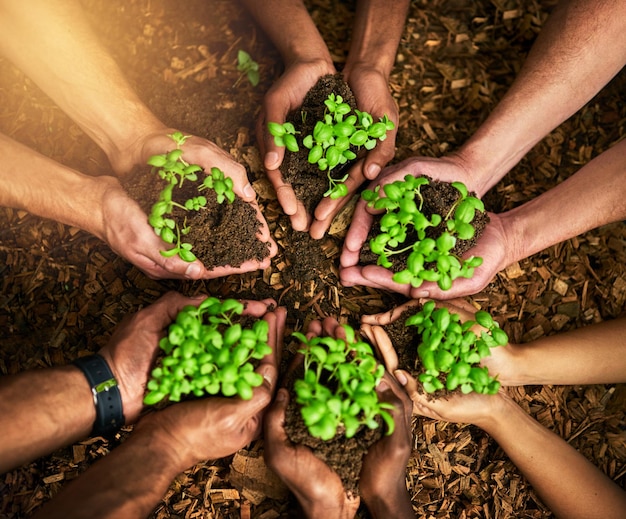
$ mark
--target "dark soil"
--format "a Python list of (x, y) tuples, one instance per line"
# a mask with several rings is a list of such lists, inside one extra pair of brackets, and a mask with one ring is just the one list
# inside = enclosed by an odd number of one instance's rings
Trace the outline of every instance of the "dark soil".
[[(430, 220), (433, 214), (445, 216), (460, 197), (459, 191), (448, 182), (437, 181), (422, 175), (429, 180), (429, 184), (422, 186), (421, 191), (424, 200), (422, 211), (426, 218)], [(471, 224), (475, 227), (475, 235), (470, 240), (457, 239), (455, 246), (450, 252), (459, 257), (472, 248), (480, 237), (489, 221), (488, 210), (487, 206), (485, 212), (477, 211)], [(361, 257), (361, 265), (377, 264), (378, 255), (372, 253), (369, 246), (369, 241), (380, 233), (380, 217), (385, 213), (381, 213), (378, 217), (375, 217), (366, 242), (362, 248)], [(390, 270), (397, 272), (405, 269), (410, 250), (388, 257), (392, 264)], [(435, 239), (440, 236), (442, 232), (447, 230), (443, 221), (439, 226), (426, 228), (426, 236)], [(397, 248), (402, 249), (415, 241), (417, 237), (414, 232), (409, 231), (404, 244), (400, 244)], [(468, 196), (476, 196), (475, 192), (470, 192)], [(428, 263), (424, 266), (428, 269)]]
[[(109, 247), (88, 233), (16, 210), (0, 208), (0, 374), (5, 375), (42, 367), (63, 365), (106, 345), (117, 323), (172, 289), (191, 295), (207, 293), (220, 297), (255, 298), (272, 297), (288, 309), (285, 350), (294, 351), (291, 331), (304, 329), (310, 320), (333, 316), (356, 327), (362, 315), (379, 313), (405, 302), (404, 297), (365, 287), (343, 287), (338, 281), (338, 260), (346, 225), (318, 242), (292, 231), (263, 170), (253, 131), (264, 95), (283, 70), (279, 55), (238, 2), (195, 0), (174, 3), (166, 0), (81, 0), (99, 37), (114, 56), (143, 101), (169, 126), (213, 141), (246, 167), (279, 250), (266, 270), (197, 282), (151, 280), (111, 251)], [(556, 0), (525, 2), (518, 0), (412, 0), (389, 84), (400, 113), (394, 163), (415, 155), (438, 157), (458, 148), (474, 132), (509, 87)], [(513, 342), (520, 343), (622, 316), (626, 302), (626, 227), (620, 222), (585, 233), (505, 268), (472, 300), (497, 319)], [(548, 519), (553, 517), (525, 478), (490, 437), (474, 427), (420, 419), (413, 423), (413, 451), (406, 470), (406, 481), (416, 516), (443, 519)], [(623, 71), (598, 96), (534, 147), (523, 160), (484, 197), (491, 211), (504, 212), (532, 199), (571, 176), (582, 165), (623, 138), (626, 131), (626, 76)], [(623, 384), (512, 388), (506, 392), (531, 416), (564, 439), (619, 484), (626, 486), (626, 390)], [(7, 60), (0, 58), (0, 131), (41, 153), (89, 175), (112, 175), (104, 153), (29, 80)], [(284, 519), (295, 514), (293, 502), (261, 479), (248, 472), (235, 480), (229, 459), (205, 461), (179, 475), (150, 515), (152, 519), (192, 517)], [(25, 518), (118, 444), (91, 437), (0, 476), (0, 518)], [(305, 0), (339, 70), (346, 61), (356, 1)], [(254, 89), (237, 70), (237, 49), (245, 49), (260, 66), (261, 83)], [(261, 439), (237, 454), (245, 459), (262, 459)], [(119, 439), (133, 432), (127, 427)]]
[[(186, 211), (175, 206), (170, 217), (176, 221), (179, 229), (187, 225), (190, 229), (188, 234), (181, 238), (181, 242), (193, 244), (192, 251), (208, 270), (221, 266), (238, 267), (247, 260), (263, 261), (269, 254), (269, 244), (259, 241), (257, 235), (261, 225), (253, 208), (236, 196), (232, 204), (227, 201), (218, 204), (215, 192), (210, 189), (198, 191), (203, 179), (203, 172), (198, 172), (198, 181), (185, 180), (182, 186), (173, 190), (172, 201), (182, 205), (188, 199), (201, 195), (206, 197), (207, 205), (197, 211)], [(123, 184), (130, 196), (138, 202), (146, 214), (150, 214), (151, 206), (158, 201), (160, 192), (167, 184), (155, 172), (139, 169), (123, 180)]]
[(342, 430), (338, 430), (334, 438), (328, 441), (324, 441), (310, 435), (300, 412), (300, 408), (293, 391), (291, 382), (303, 373), (302, 369), (293, 372), (288, 379), (287, 386), (291, 392), (289, 404), (285, 413), (285, 422), (284, 426), (288, 437), (293, 443), (305, 445), (311, 449), (315, 455), (323, 461), (338, 474), (347, 492), (355, 496), (360, 494), (358, 486), (363, 459), (371, 445), (378, 441), (382, 436), (383, 427), (381, 423), (379, 428), (375, 429), (363, 427), (351, 438), (346, 438)]
[[(306, 95), (301, 107), (288, 114), (287, 121), (293, 124), (300, 138), (312, 134), (317, 121), (323, 121), (326, 109), (324, 102), (331, 93), (341, 96), (344, 102), (349, 104), (353, 110), (357, 107), (355, 98), (350, 88), (340, 74), (322, 76)], [(308, 213), (312, 214), (315, 208), (322, 199), (329, 186), (326, 171), (321, 171), (316, 164), (310, 164), (307, 159), (309, 150), (301, 145), (298, 153), (286, 151), (284, 160), (280, 168), (283, 180), (291, 185), (298, 199), (302, 201)], [(334, 179), (340, 179), (354, 161), (336, 167), (332, 170), (331, 174)], [(356, 153), (356, 148), (352, 147)]]

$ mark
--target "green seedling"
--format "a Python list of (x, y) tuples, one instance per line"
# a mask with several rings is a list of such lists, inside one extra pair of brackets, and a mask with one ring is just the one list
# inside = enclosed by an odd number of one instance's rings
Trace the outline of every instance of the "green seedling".
[[(182, 157), (183, 152), (181, 147), (189, 137), (178, 131), (169, 135), (176, 145), (176, 149), (164, 154), (151, 156), (147, 162), (158, 175), (162, 179), (167, 183), (161, 192), (158, 200), (152, 207), (148, 220), (155, 232), (159, 236), (167, 243), (175, 245), (172, 249), (160, 252), (165, 258), (177, 255), (186, 262), (193, 262), (197, 257), (191, 252), (192, 244), (182, 242), (180, 237), (189, 233), (190, 228), (186, 223), (186, 219), (181, 229), (170, 215), (175, 207), (185, 211), (197, 211), (206, 206), (207, 202), (206, 197), (200, 195), (189, 199), (182, 204), (178, 203), (173, 200), (174, 189), (181, 189), (185, 180), (198, 181), (197, 173), (202, 170), (201, 166), (187, 163)], [(232, 179), (228, 177), (218, 168), (213, 167), (197, 190), (214, 189), (219, 204), (227, 200), (232, 203), (235, 198)]]
[(251, 359), (262, 359), (272, 351), (267, 343), (269, 327), (265, 320), (259, 319), (249, 328), (244, 328), (235, 319), (242, 314), (245, 305), (234, 299), (221, 300), (210, 296), (197, 307), (188, 305), (179, 312), (175, 321), (169, 327), (167, 336), (161, 339), (159, 345), (166, 355), (152, 372), (147, 387), (149, 391), (143, 400), (146, 405), (153, 405), (164, 399), (175, 402), (179, 401), (183, 395), (191, 394), (197, 397), (219, 394), (228, 397), (236, 395), (245, 400), (252, 398), (253, 389), (263, 384), (263, 377), (255, 372)]
[(362, 426), (374, 429), (379, 427), (378, 416), (387, 424), (387, 435), (394, 431), (394, 420), (387, 410), (394, 408), (391, 404), (380, 402), (375, 388), (383, 377), (384, 367), (376, 361), (370, 345), (357, 339), (354, 330), (345, 324), (346, 339), (327, 337), (313, 337), (309, 339), (299, 332), (292, 334), (304, 344), (300, 351), (304, 356), (304, 376), (293, 383), (297, 402), (301, 407), (301, 414), (311, 436), (327, 441), (333, 438), (342, 427), (345, 431), (345, 437), (352, 438)]
[[(325, 111), (324, 120), (316, 122), (313, 133), (305, 136), (300, 144), (309, 150), (308, 163), (316, 164), (321, 171), (327, 171), (329, 188), (323, 195), (335, 199), (348, 195), (348, 189), (345, 183), (349, 174), (344, 175), (340, 178), (332, 178), (331, 171), (335, 168), (356, 159), (356, 153), (362, 148), (372, 150), (376, 145), (378, 141), (385, 141), (388, 132), (394, 129), (395, 125), (386, 115), (378, 122), (374, 122), (370, 114), (356, 110), (352, 113), (352, 109), (349, 104), (344, 102), (342, 97), (331, 93), (325, 101)], [(268, 122), (268, 128), (277, 146), (285, 146), (290, 152), (298, 152), (300, 148), (293, 124), (287, 122), (283, 124)]]
[[(496, 394), (500, 387), (499, 381), (490, 375), (486, 367), (479, 367), (480, 360), (490, 355), (492, 347), (503, 346), (508, 343), (508, 336), (493, 319), (490, 314), (484, 311), (476, 312), (474, 319), (461, 323), (460, 316), (444, 307), (436, 309), (434, 301), (426, 302), (420, 311), (406, 320), (406, 326), (416, 326), (421, 339), (417, 349), (419, 361), (423, 369), (418, 378), (427, 393), (432, 393), (445, 388), (451, 392), (459, 388), (462, 393)], [(470, 329), (477, 324), (486, 329), (478, 335)]]
[(254, 61), (248, 53), (242, 50), (238, 50), (237, 59), (237, 70), (241, 72), (246, 75), (249, 81), (254, 88), (258, 85), (260, 78), (259, 71), (259, 67), (258, 63)]
[[(365, 190), (361, 196), (372, 208), (385, 211), (380, 220), (380, 233), (369, 241), (371, 251), (378, 256), (377, 264), (387, 268), (392, 267), (391, 256), (408, 252), (406, 268), (393, 274), (393, 280), (398, 283), (418, 287), (425, 281), (436, 282), (442, 290), (449, 290), (454, 280), (460, 277), (471, 278), (474, 273), (474, 269), (482, 264), (482, 258), (473, 256), (464, 260), (452, 252), (458, 239), (469, 240), (475, 235), (475, 229), (472, 224), (477, 212), (484, 212), (484, 206), (481, 200), (469, 195), (466, 186), (460, 182), (451, 183), (460, 194), (446, 215), (433, 214), (429, 215), (423, 211), (424, 201), (421, 191), (422, 186), (429, 184), (428, 178), (408, 175), (403, 179), (383, 186), (378, 185), (374, 190)], [(410, 236), (411, 243), (406, 243)]]

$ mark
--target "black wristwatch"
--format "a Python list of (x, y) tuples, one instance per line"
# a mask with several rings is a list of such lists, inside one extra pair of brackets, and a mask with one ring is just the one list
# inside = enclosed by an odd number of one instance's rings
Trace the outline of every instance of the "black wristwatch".
[(111, 439), (125, 423), (121, 395), (117, 381), (105, 359), (100, 354), (94, 354), (76, 359), (73, 364), (82, 370), (90, 385), (96, 410), (96, 418), (91, 436), (100, 436)]

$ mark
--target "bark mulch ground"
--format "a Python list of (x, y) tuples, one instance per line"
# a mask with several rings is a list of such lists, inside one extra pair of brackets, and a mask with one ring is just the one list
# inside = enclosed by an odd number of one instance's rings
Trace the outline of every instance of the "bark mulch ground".
[[(262, 171), (254, 136), (254, 122), (265, 91), (280, 74), (280, 57), (237, 2), (196, 0), (174, 3), (163, 0), (83, 0), (98, 32), (146, 103), (169, 125), (211, 139), (246, 166), (280, 251), (266, 271), (205, 282), (152, 281), (112, 252), (104, 243), (80, 230), (0, 207), (0, 374), (67, 363), (106, 344), (114, 328), (125, 315), (146, 306), (168, 290), (236, 297), (273, 297), (289, 309), (288, 332), (301, 329), (311, 319), (332, 315), (354, 325), (361, 314), (379, 312), (404, 301), (400, 297), (361, 287), (344, 288), (337, 282), (338, 257), (348, 217), (339, 218), (329, 236), (317, 243), (291, 230)], [(487, 0), (414, 0), (411, 7), (391, 79), (391, 90), (401, 109), (396, 162), (413, 155), (439, 156), (458, 147), (482, 122), (508, 88), (555, 1)], [(486, 289), (472, 298), (500, 322), (513, 342), (522, 342), (620, 316), (626, 300), (626, 232), (621, 222), (583, 234), (506, 268)], [(418, 518), (552, 518), (524, 477), (486, 434), (472, 426), (414, 419), (414, 451), (407, 468), (406, 481)], [(543, 140), (485, 198), (495, 212), (510, 209), (551, 188), (624, 136), (626, 75), (622, 72), (600, 95)], [(233, 456), (196, 465), (178, 476), (152, 514), (152, 518), (286, 518), (294, 506), (281, 484), (262, 464), (262, 440)], [(626, 487), (626, 392), (623, 385), (520, 387), (509, 392), (528, 413), (565, 439), (620, 485)], [(92, 175), (111, 174), (104, 154), (41, 91), (6, 60), (0, 60), (0, 130), (46, 155)], [(12, 519), (27, 516), (116, 445), (93, 437), (0, 476), (0, 518)], [(339, 67), (345, 60), (355, 2), (306, 1)], [(237, 49), (246, 50), (260, 64), (261, 82), (255, 89), (236, 70)]]

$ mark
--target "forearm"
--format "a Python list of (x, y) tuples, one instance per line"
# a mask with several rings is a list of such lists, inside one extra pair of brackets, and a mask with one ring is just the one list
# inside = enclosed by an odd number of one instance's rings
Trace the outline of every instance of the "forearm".
[(594, 159), (569, 178), (555, 187), (519, 207), (500, 215), (509, 241), (507, 245), (507, 264), (526, 258), (553, 245), (605, 224), (626, 219), (626, 184), (623, 179), (626, 172), (626, 138)]
[(93, 426), (96, 415), (93, 399), (88, 383), (84, 375), (76, 366), (61, 367), (28, 371), (20, 374), (0, 378), (0, 414), (3, 418), (0, 423), (0, 473), (29, 462), (56, 449), (88, 436)]
[(0, 0), (0, 51), (36, 83), (106, 152), (109, 157), (123, 155), (125, 149), (141, 137), (164, 127), (140, 100), (130, 87), (115, 62), (98, 41), (83, 14), (80, 4), (74, 1), (64, 2), (44, 0), (34, 0), (27, 2), (16, 2), (9, 0)]
[(0, 134), (0, 153), (4, 158), (0, 171), (0, 205), (25, 210), (35, 215), (51, 219), (69, 225), (78, 227), (104, 239), (103, 217), (101, 213), (102, 201), (108, 189), (113, 188), (117, 181), (111, 177), (89, 177), (62, 165)]
[(286, 66), (297, 61), (309, 62), (322, 61), (332, 64), (332, 59), (325, 43), (302, 1), (303, 0), (266, 0), (262, 2), (255, 0), (240, 0), (246, 7), (273, 43), (279, 52)]
[(626, 317), (587, 326), (575, 330), (541, 338), (532, 342), (513, 346), (513, 357), (511, 361), (511, 374), (507, 376), (506, 385), (567, 385), (621, 383), (626, 381)]
[(547, 21), (514, 83), (486, 121), (459, 151), (472, 176), (472, 188), (481, 196), (494, 185), (540, 140), (584, 105), (619, 72), (626, 62), (626, 33), (622, 24), (626, 16), (626, 3), (621, 0), (574, 0), (562, 1)]
[(484, 423), (477, 424), (494, 438), (512, 461), (525, 476), (544, 502), (557, 517), (572, 519), (622, 519), (626, 513), (626, 494), (596, 467), (562, 439), (538, 423), (511, 400), (502, 396), (500, 400), (501, 404), (495, 413), (491, 413)]
[(409, 4), (409, 0), (399, 0), (392, 2), (385, 0), (359, 0), (357, 7), (350, 48), (344, 71), (348, 77), (353, 69), (361, 67), (373, 69), (378, 71), (388, 78), (390, 74), (394, 64), (398, 46), (404, 27)]
[(82, 475), (67, 486), (52, 500), (37, 513), (33, 518), (58, 519), (97, 519), (114, 518), (145, 519), (165, 494), (173, 478), (188, 467), (180, 465), (176, 457), (170, 455), (168, 447), (159, 434), (145, 427), (141, 431), (137, 430), (121, 445), (91, 467)]

